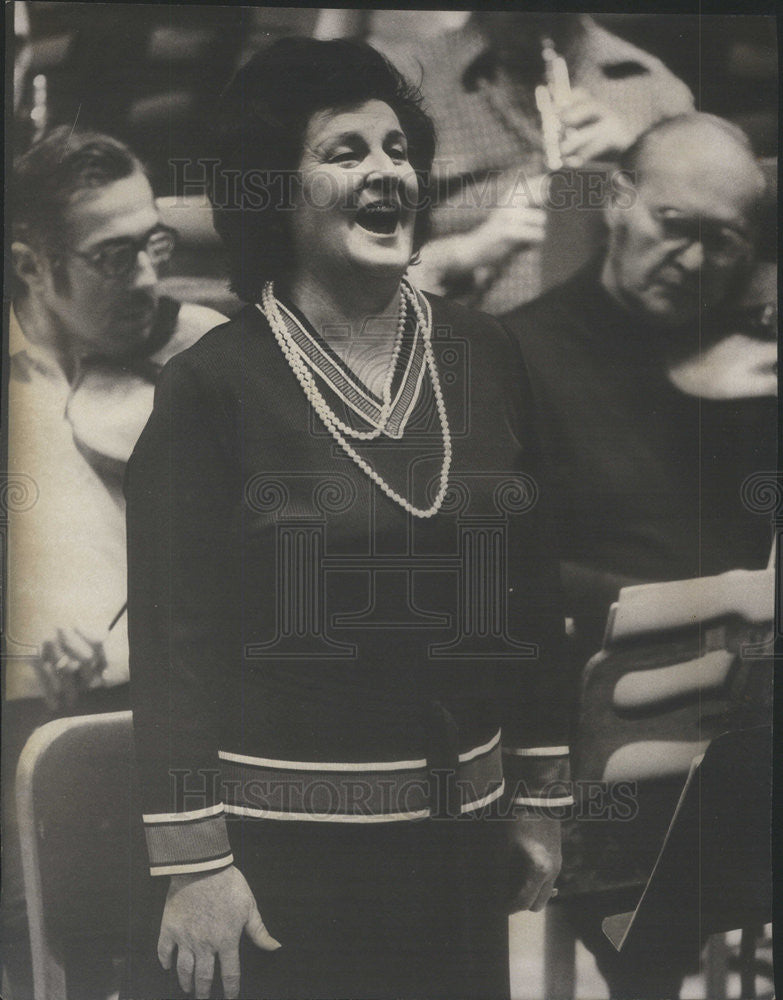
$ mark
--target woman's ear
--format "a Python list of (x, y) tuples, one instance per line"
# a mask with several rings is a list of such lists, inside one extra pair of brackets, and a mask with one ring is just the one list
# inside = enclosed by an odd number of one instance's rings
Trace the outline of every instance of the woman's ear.
[(11, 246), (12, 263), (15, 276), (30, 289), (38, 288), (43, 283), (44, 265), (42, 254), (24, 242), (14, 241)]

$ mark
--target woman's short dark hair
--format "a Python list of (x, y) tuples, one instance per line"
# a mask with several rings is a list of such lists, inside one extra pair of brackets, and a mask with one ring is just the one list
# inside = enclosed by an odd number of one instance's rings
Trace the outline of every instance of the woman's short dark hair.
[(419, 179), (420, 196), (414, 235), (415, 250), (425, 242), (429, 232), (429, 175), (436, 147), (433, 123), (421, 107), (421, 96), (383, 56), (368, 45), (345, 40), (323, 41), (300, 37), (282, 38), (255, 56), (240, 69), (221, 97), (212, 134), (209, 190), (215, 227), (227, 250), (233, 290), (245, 301), (259, 301), (264, 281), (289, 277), (293, 263), (290, 233), (291, 212), (306, 128), (313, 114), (323, 109), (350, 107), (373, 99), (387, 103), (397, 116), (408, 140), (409, 159)]

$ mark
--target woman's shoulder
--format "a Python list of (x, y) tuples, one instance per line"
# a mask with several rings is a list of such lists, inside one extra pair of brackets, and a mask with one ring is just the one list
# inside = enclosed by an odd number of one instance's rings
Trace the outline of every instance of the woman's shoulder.
[(430, 305), (432, 312), (434, 326), (440, 324), (450, 324), (469, 335), (488, 338), (496, 338), (502, 340), (508, 339), (508, 333), (505, 327), (498, 318), (487, 313), (477, 310), (436, 294), (428, 292), (421, 292)]
[(515, 362), (519, 356), (518, 345), (504, 324), (497, 318), (481, 311), (467, 307), (440, 296), (428, 293), (423, 293), (432, 310), (433, 335), (435, 339), (450, 336), (455, 336), (468, 341), (486, 357), (499, 355), (501, 360), (511, 357)]
[(255, 349), (262, 350), (271, 337), (264, 337), (265, 327), (263, 318), (254, 306), (247, 305), (230, 319), (214, 327), (204, 334), (194, 343), (171, 359), (166, 366), (191, 370), (197, 373), (229, 374), (246, 366), (249, 352)]

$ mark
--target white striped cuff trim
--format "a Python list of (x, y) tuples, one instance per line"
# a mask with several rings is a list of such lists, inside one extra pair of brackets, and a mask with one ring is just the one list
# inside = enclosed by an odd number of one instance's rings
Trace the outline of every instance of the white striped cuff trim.
[(224, 812), (224, 807), (221, 802), (212, 806), (190, 811), (186, 811), (175, 813), (147, 814), (143, 814), (142, 818), (145, 823), (171, 823), (184, 822), (197, 819), (220, 815)]
[(322, 771), (337, 772), (389, 771), (394, 770), (418, 769), (426, 767), (427, 759), (378, 762), (329, 762), (291, 761), (256, 757), (236, 754), (224, 751), (219, 751), (218, 758), (237, 763), (266, 767), (282, 770)]
[(469, 761), (493, 749), (500, 742), (501, 732), (499, 729), (494, 737), (486, 743), (462, 754), (459, 754), (458, 759), (462, 764)]
[(220, 868), (227, 867), (234, 862), (233, 855), (231, 854), (220, 858), (205, 862), (188, 863), (163, 866), (151, 866), (150, 871), (153, 876), (183, 874), (188, 874), (208, 871)]
[(557, 746), (530, 748), (516, 748), (504, 746), (502, 752), (507, 755), (516, 756), (538, 756), (542, 757), (555, 756), (564, 756), (569, 754), (570, 750), (569, 746)]
[(499, 798), (503, 793), (505, 789), (505, 783), (503, 780), (497, 789), (485, 796), (472, 802), (465, 804), (461, 806), (461, 813), (465, 813), (482, 807)]
[(241, 806), (227, 805), (226, 811), (233, 814), (242, 816), (266, 818), (285, 821), (306, 821), (352, 823), (377, 823), (420, 819), (429, 817), (431, 813), (429, 808), (407, 812), (376, 814), (369, 815), (297, 812), (286, 812)]
[(513, 804), (518, 805), (540, 807), (557, 807), (570, 805), (574, 804), (573, 796), (543, 798), (523, 797), (513, 798)]

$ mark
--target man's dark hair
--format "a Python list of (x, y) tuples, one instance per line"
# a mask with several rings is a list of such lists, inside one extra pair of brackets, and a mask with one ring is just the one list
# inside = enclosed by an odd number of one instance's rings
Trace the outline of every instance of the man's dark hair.
[(435, 149), (435, 133), (431, 118), (421, 109), (421, 96), (382, 55), (368, 45), (344, 40), (323, 41), (295, 37), (279, 39), (241, 68), (223, 94), (217, 110), (210, 154), (217, 163), (209, 184), (215, 227), (227, 250), (233, 290), (245, 301), (260, 301), (264, 281), (289, 278), (293, 264), (290, 232), (291, 210), (306, 129), (313, 114), (327, 108), (347, 108), (373, 99), (387, 103), (397, 116), (408, 141), (408, 155), (419, 181), (419, 206), (414, 233), (414, 249), (421, 247), (429, 234), (428, 181)]
[(57, 252), (63, 248), (63, 215), (74, 194), (80, 190), (98, 188), (129, 176), (137, 171), (144, 172), (142, 164), (124, 144), (107, 135), (87, 131), (79, 132), (66, 125), (55, 129), (36, 143), (15, 162), (11, 191), (12, 230), (14, 238), (39, 248)]

